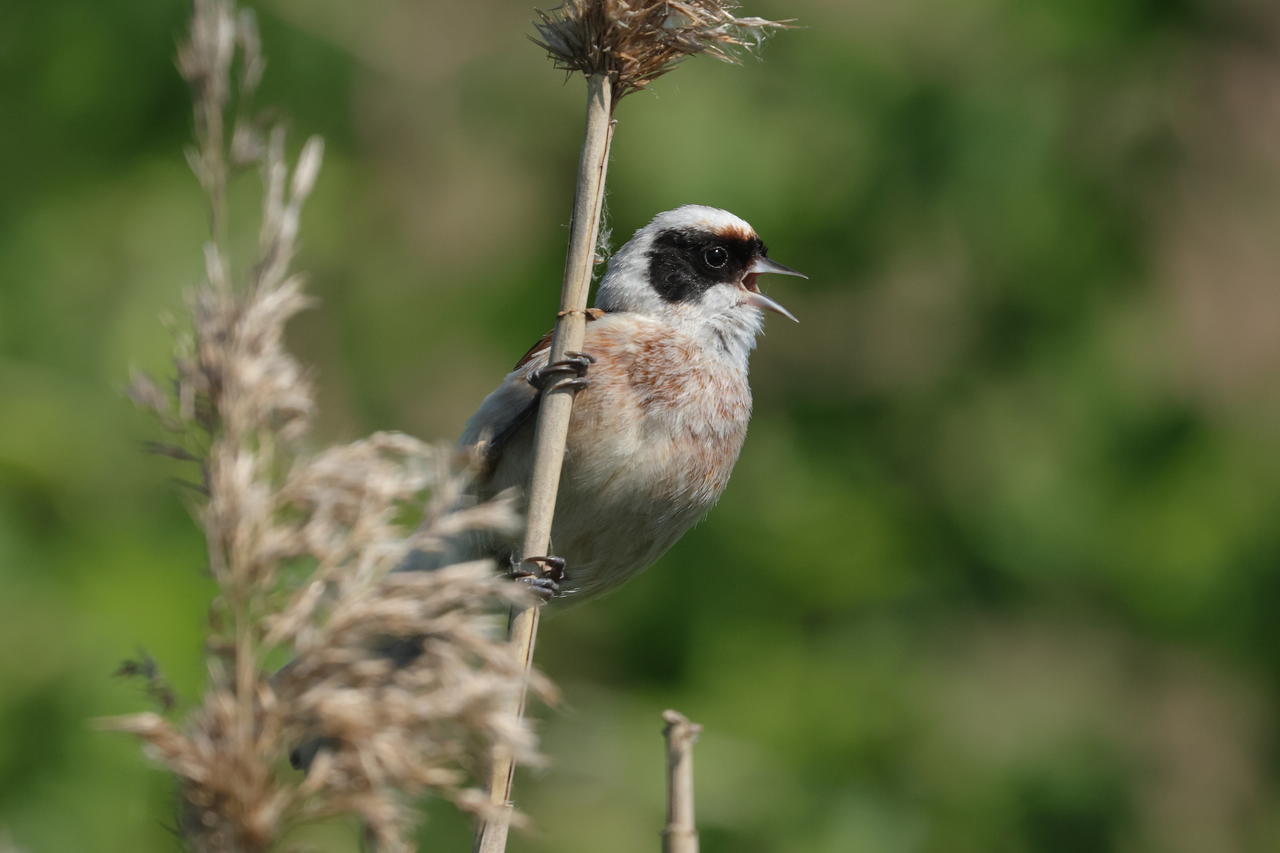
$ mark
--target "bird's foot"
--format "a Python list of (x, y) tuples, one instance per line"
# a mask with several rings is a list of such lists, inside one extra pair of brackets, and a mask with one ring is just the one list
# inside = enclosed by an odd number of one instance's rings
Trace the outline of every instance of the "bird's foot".
[(579, 390), (588, 386), (591, 382), (586, 377), (587, 369), (597, 360), (592, 356), (584, 352), (569, 351), (563, 360), (553, 362), (532, 371), (528, 378), (529, 383), (540, 391), (545, 391), (552, 386), (552, 381), (558, 376), (573, 377), (554, 385), (554, 388), (567, 388)]
[[(565, 559), (554, 556), (532, 556), (512, 565), (511, 576), (516, 580), (526, 584), (542, 603), (547, 603), (560, 593), (560, 584), (565, 578)], [(532, 564), (539, 569), (534, 571), (525, 568), (525, 564)]]

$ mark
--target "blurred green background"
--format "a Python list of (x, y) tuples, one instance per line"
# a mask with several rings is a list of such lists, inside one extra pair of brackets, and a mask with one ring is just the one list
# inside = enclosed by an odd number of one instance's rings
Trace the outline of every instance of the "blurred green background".
[[(616, 245), (655, 212), (691, 201), (726, 207), (753, 222), (777, 258), (812, 275), (767, 286), (803, 323), (771, 322), (752, 365), (757, 410), (738, 470), (719, 508), (656, 567), (615, 595), (546, 622), (538, 661), (565, 691), (564, 707), (542, 714), (551, 767), (518, 781), (518, 798), (537, 823), (513, 851), (657, 851), (662, 817), (661, 709), (677, 707), (707, 727), (697, 754), (699, 815), (705, 852), (1264, 851), (1280, 846), (1280, 124), (1280, 7), (1271, 0), (795, 0), (758, 0), (747, 13), (798, 18), (805, 28), (778, 35), (740, 69), (698, 59), (621, 105), (608, 200)], [(138, 451), (156, 429), (121, 396), (130, 366), (163, 370), (170, 340), (161, 323), (198, 277), (205, 208), (180, 154), (189, 132), (188, 101), (171, 59), (188, 11), (181, 2), (6, 2), (0, 14), (0, 513), (0, 833), (27, 851), (171, 851), (169, 785), (126, 738), (92, 731), (90, 718), (146, 706), (136, 687), (110, 678), (116, 663), (145, 646), (189, 696), (201, 683), (201, 633), (210, 586), (200, 573), (202, 548), (167, 465)], [(292, 115), (293, 141), (323, 133), (328, 157), (304, 223), (302, 259), (320, 304), (292, 326), (294, 348), (315, 368), (322, 412), (317, 440), (346, 440), (380, 428), (451, 441), (474, 406), (551, 320), (563, 252), (584, 97), (527, 42), (529, 4), (266, 0), (258, 5), (269, 63), (262, 99)], [(422, 833), (423, 850), (467, 850), (467, 823), (435, 806)], [(354, 849), (351, 834), (315, 837), (317, 850)]]

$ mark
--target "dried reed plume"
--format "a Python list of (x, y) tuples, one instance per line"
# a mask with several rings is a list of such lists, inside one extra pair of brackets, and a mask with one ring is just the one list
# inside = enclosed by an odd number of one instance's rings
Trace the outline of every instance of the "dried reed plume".
[(645, 88), (685, 58), (703, 53), (720, 60), (737, 63), (739, 49), (751, 50), (761, 42), (767, 30), (786, 27), (789, 22), (734, 15), (740, 5), (723, 0), (569, 0), (550, 12), (538, 10), (536, 43), (547, 50), (557, 67), (565, 71), (607, 75), (611, 82), (614, 104), (625, 95)]
[[(526, 603), (523, 588), (497, 577), (491, 563), (470, 563), (424, 573), (391, 573), (411, 549), (437, 549), (447, 537), (478, 527), (513, 534), (520, 525), (509, 500), (458, 508), (463, 485), (450, 468), (452, 451), (435, 449), (405, 435), (384, 433), (308, 456), (298, 448), (315, 408), (305, 372), (283, 345), (284, 324), (307, 304), (300, 277), (291, 271), (301, 208), (316, 179), (323, 147), (317, 138), (306, 142), (292, 171), (285, 160), (283, 131), (253, 119), (248, 109), (263, 68), (253, 17), (226, 0), (196, 0), (189, 41), (179, 51), (179, 68), (194, 92), (196, 145), (187, 157), (210, 201), (212, 238), (205, 247), (206, 277), (191, 298), (191, 330), (177, 348), (174, 379), (166, 387), (141, 374), (132, 382), (131, 397), (157, 415), (171, 438), (154, 450), (198, 465), (199, 520), (218, 593), (210, 608), (207, 691), (195, 708), (177, 721), (155, 712), (103, 720), (103, 726), (140, 736), (147, 753), (177, 777), (181, 803), (177, 830), (194, 851), (267, 851), (298, 822), (346, 814), (359, 817), (374, 848), (384, 851), (408, 850), (413, 797), (432, 792), (471, 812), (486, 814), (487, 799), (467, 783), (495, 748), (529, 761), (535, 757), (530, 733), (512, 708), (528, 680), (522, 662), (503, 640), (494, 612)], [(232, 173), (256, 165), (265, 183), (257, 255), (241, 274), (227, 251), (226, 187)], [(146, 678), (162, 705), (173, 705), (153, 663), (146, 657), (121, 669)], [(289, 769), (284, 758), (296, 744), (310, 743), (305, 775)], [(426, 521), (412, 534), (400, 522), (430, 494)], [(293, 660), (274, 674), (269, 661)]]

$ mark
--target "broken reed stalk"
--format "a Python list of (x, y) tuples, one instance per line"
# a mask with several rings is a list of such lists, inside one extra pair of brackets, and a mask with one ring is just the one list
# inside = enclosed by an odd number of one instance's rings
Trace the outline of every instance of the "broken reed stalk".
[[(550, 13), (540, 11), (535, 42), (547, 50), (557, 68), (585, 75), (588, 89), (585, 137), (579, 160), (576, 189), (559, 311), (548, 362), (564, 360), (566, 353), (583, 348), (587, 301), (601, 219), (608, 158), (614, 129), (613, 110), (624, 95), (643, 89), (686, 57), (706, 53), (724, 61), (737, 62), (733, 49), (758, 45), (766, 29), (786, 26), (784, 22), (734, 16), (737, 4), (723, 0), (568, 0)], [(553, 518), (573, 401), (573, 390), (552, 386), (545, 393), (536, 424), (533, 471), (527, 493), (528, 511), (522, 557), (548, 555)], [(477, 828), (474, 853), (502, 853), (505, 849), (513, 808), (510, 798), (516, 762), (508, 752), (495, 751), (489, 779), (490, 815)], [(538, 604), (512, 608), (509, 635), (526, 667), (531, 667), (539, 621)], [(525, 700), (521, 696), (516, 709), (523, 716)]]
[(663, 853), (698, 853), (699, 844), (694, 813), (693, 764), (692, 748), (702, 730), (701, 725), (693, 723), (677, 711), (667, 710), (663, 714), (667, 753), (667, 820), (663, 835)]

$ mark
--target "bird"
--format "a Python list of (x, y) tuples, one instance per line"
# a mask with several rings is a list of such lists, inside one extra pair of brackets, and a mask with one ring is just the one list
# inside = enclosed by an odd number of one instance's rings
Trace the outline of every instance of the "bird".
[[(580, 602), (608, 592), (653, 564), (711, 509), (726, 487), (744, 441), (752, 407), (747, 364), (769, 311), (797, 321), (786, 308), (760, 291), (756, 280), (765, 273), (808, 277), (769, 258), (766, 246), (748, 222), (720, 208), (689, 204), (656, 215), (610, 258), (587, 322), (583, 350), (550, 364), (551, 333), (532, 346), (466, 423), (459, 444), (476, 468), (468, 502), (487, 500), (507, 490), (525, 488), (531, 476), (535, 421), (541, 398), (553, 388), (571, 388), (575, 392), (551, 540), (553, 555), (517, 559), (518, 543), (480, 532), (461, 534), (434, 552), (413, 551), (396, 571), (426, 571), (478, 557), (495, 559), (547, 603)], [(378, 651), (398, 666), (408, 665), (421, 651), (421, 637), (388, 637)], [(333, 738), (311, 736), (289, 751), (292, 767), (306, 770), (320, 750), (336, 745)]]
[(575, 394), (551, 540), (552, 556), (516, 560), (514, 543), (480, 537), (453, 547), (449, 558), (490, 556), (506, 562), (513, 576), (527, 581), (546, 600), (584, 600), (608, 592), (653, 564), (710, 510), (724, 491), (743, 445), (752, 408), (747, 366), (768, 311), (798, 322), (786, 308), (760, 291), (757, 281), (764, 274), (808, 277), (768, 257), (768, 249), (749, 223), (724, 209), (690, 204), (657, 214), (611, 256), (587, 320), (583, 350), (549, 365), (551, 334), (536, 342), (481, 404), (464, 428), (459, 444), (477, 461), (474, 497), (483, 501), (509, 488), (524, 489), (531, 475), (536, 415), (541, 400), (550, 388), (571, 387)]

